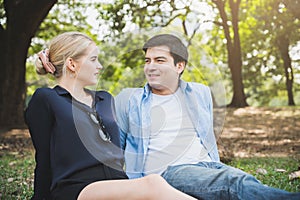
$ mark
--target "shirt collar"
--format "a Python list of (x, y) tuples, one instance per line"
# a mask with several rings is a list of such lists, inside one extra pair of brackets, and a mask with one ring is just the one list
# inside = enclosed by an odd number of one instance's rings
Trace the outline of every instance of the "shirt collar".
[[(57, 84), (54, 88), (54, 89), (59, 95), (64, 96), (62, 95), (67, 95), (72, 96), (66, 89), (58, 85)], [(96, 92), (85, 88), (85, 91), (89, 93), (94, 97), (95, 97), (95, 100), (102, 100), (104, 99), (99, 92)]]
[(151, 88), (149, 84), (150, 83), (146, 83), (146, 85), (144, 87), (144, 93), (143, 94), (144, 98), (147, 98), (151, 93)]
[(179, 88), (180, 88), (184, 91), (191, 91), (190, 83), (189, 85), (188, 82), (186, 82), (180, 79), (179, 84)]
[(71, 97), (71, 94), (65, 89), (58, 85), (57, 84), (54, 88), (54, 89), (58, 94), (62, 96), (63, 95), (70, 95)]

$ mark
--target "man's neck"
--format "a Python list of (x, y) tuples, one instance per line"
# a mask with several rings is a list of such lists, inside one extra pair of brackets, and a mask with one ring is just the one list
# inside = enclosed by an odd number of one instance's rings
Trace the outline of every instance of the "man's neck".
[(178, 83), (176, 85), (168, 87), (169, 88), (164, 87), (158, 88), (160, 87), (152, 87), (150, 86), (152, 94), (153, 93), (159, 95), (167, 95), (174, 94), (177, 90), (179, 87), (179, 80)]
[(154, 94), (159, 95), (168, 95), (173, 94), (177, 91), (178, 87), (175, 89), (171, 89), (173, 90), (169, 89), (159, 90), (160, 89), (151, 88), (151, 92)]

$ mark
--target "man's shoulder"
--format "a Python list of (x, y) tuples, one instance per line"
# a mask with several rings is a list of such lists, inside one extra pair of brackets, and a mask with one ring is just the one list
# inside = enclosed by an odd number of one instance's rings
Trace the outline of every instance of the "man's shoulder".
[(187, 86), (187, 88), (190, 88), (192, 90), (198, 90), (196, 91), (201, 90), (209, 90), (209, 87), (206, 85), (202, 83), (194, 82), (186, 82)]
[(124, 88), (126, 89), (122, 89), (121, 92), (115, 97), (119, 99), (120, 98), (124, 100), (124, 99), (127, 100), (131, 98), (131, 97), (135, 97), (139, 96), (143, 94), (143, 88)]
[[(123, 88), (119, 94), (115, 96), (115, 100), (116, 110), (118, 114), (123, 113), (127, 113), (130, 107), (132, 107), (129, 105), (137, 105), (137, 102), (140, 101), (141, 98), (138, 97), (142, 97), (143, 92), (143, 88), (125, 88), (124, 90)], [(117, 115), (120, 116), (122, 115)]]
[(209, 87), (209, 86), (206, 85), (201, 83), (192, 82), (188, 82), (187, 85), (187, 93), (195, 96), (196, 98), (201, 99), (206, 102), (210, 102), (211, 100), (211, 91)]

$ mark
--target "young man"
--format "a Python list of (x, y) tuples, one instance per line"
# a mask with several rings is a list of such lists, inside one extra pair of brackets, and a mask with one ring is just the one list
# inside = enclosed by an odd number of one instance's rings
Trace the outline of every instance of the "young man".
[(185, 82), (179, 78), (183, 72), (188, 61), (188, 50), (177, 37), (168, 34), (156, 35), (146, 42), (143, 48), (145, 55), (145, 62), (144, 71), (147, 81), (145, 88), (125, 89), (116, 97), (117, 120), (121, 130), (121, 145), (124, 150), (127, 175), (131, 178), (136, 178), (154, 173), (162, 175), (169, 184), (186, 193), (199, 199), (299, 199), (300, 193), (292, 193), (263, 185), (251, 175), (240, 170), (226, 165), (220, 162), (216, 141), (213, 130), (213, 118), (212, 101), (210, 90), (207, 86), (197, 83)]

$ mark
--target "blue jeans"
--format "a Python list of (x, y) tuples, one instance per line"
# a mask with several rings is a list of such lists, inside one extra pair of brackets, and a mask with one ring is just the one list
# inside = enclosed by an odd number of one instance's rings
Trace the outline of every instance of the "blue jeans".
[(240, 170), (218, 162), (201, 162), (197, 164), (188, 164), (173, 166), (169, 166), (167, 170), (162, 175), (168, 183), (177, 189), (198, 199), (217, 200), (234, 199), (251, 200), (269, 199), (276, 200), (274, 199), (283, 200), (300, 200), (300, 193), (292, 193), (282, 190), (266, 186), (261, 183), (253, 176)]

